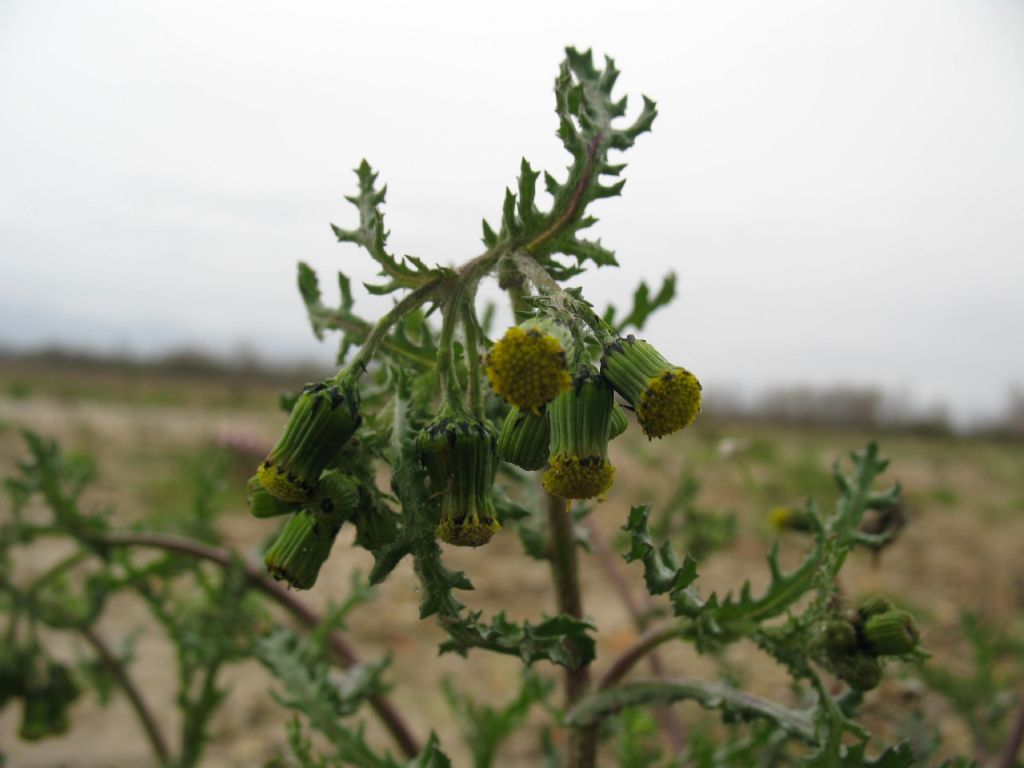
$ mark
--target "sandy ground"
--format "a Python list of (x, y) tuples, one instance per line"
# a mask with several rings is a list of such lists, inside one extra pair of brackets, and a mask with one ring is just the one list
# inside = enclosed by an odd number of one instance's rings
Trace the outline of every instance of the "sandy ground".
[[(921, 613), (926, 645), (938, 662), (963, 667), (966, 647), (958, 628), (958, 614), (967, 607), (1004, 626), (1022, 613), (1024, 513), (1023, 445), (892, 435), (882, 439), (883, 452), (895, 459), (888, 476), (902, 481), (909, 504), (910, 524), (878, 562), (863, 554), (852, 557), (842, 582), (848, 594), (891, 593)], [(773, 540), (766, 514), (777, 503), (799, 503), (805, 489), (829, 494), (825, 473), (833, 460), (867, 441), (867, 436), (847, 432), (807, 431), (711, 423), (651, 445), (630, 435), (612, 445), (618, 480), (607, 501), (597, 506), (592, 517), (612, 540), (632, 503), (665, 501), (682, 475), (693, 470), (701, 481), (700, 509), (735, 512), (739, 531), (734, 547), (701, 563), (701, 591), (729, 591), (749, 578), (756, 587), (768, 579), (764, 560)], [(186, 456), (216, 442), (261, 447), (272, 443), (283, 421), (268, 392), (263, 407), (212, 408), (208, 406), (42, 396), (0, 399), (0, 474), (7, 476), (24, 448), (17, 431), (25, 427), (60, 438), (66, 449), (94, 452), (101, 476), (85, 498), (86, 506), (112, 506), (120, 523), (144, 518), (178, 469), (166, 456)], [(417, 620), (418, 586), (407, 562), (379, 590), (374, 602), (353, 615), (348, 636), (366, 660), (392, 653), (393, 699), (420, 737), (435, 729), (458, 766), (468, 764), (457, 727), (440, 694), (439, 680), (450, 676), (462, 690), (494, 704), (512, 698), (519, 682), (515, 659), (473, 651), (467, 659), (435, 654), (443, 635), (432, 622)], [(153, 762), (130, 709), (120, 696), (104, 709), (88, 694), (73, 707), (73, 728), (63, 737), (29, 745), (16, 738), (18, 714), (13, 706), (0, 713), (0, 748), (16, 768), (148, 766)], [(259, 665), (248, 663), (228, 668), (223, 677), (231, 692), (217, 719), (203, 766), (254, 766), (282, 745), (287, 714), (266, 695), (272, 683)], [(505, 532), (483, 550), (449, 552), (448, 563), (467, 572), (477, 588), (463, 602), (490, 613), (503, 609), (516, 619), (535, 618), (556, 608), (547, 567), (523, 556), (517, 536)], [(126, 596), (112, 601), (99, 626), (110, 640), (140, 631), (133, 674), (151, 702), (171, 743), (175, 743), (174, 655), (140, 602)], [(866, 718), (888, 734), (915, 708), (940, 723), (948, 750), (969, 749), (968, 733), (941, 698), (920, 694), (920, 687), (896, 673), (867, 697)], [(602, 670), (637, 634), (604, 571), (588, 557), (582, 571), (586, 613), (599, 625), (597, 670)], [(319, 608), (343, 593), (352, 571), (368, 572), (370, 555), (351, 547), (350, 532), (342, 535), (317, 584), (301, 599)], [(753, 692), (790, 702), (787, 678), (751, 644), (741, 642), (725, 655), (730, 668), (743, 672)], [(250, 555), (275, 524), (248, 517), (240, 487), (219, 522), (226, 543)], [(716, 677), (716, 664), (680, 644), (661, 654), (672, 674)], [(511, 741), (501, 753), (502, 766), (536, 765), (537, 728), (533, 727)], [(27, 578), (61, 555), (58, 549), (37, 551), (20, 569)], [(85, 648), (65, 636), (52, 637), (54, 653), (69, 659)], [(806, 544), (790, 534), (783, 541), (784, 562), (795, 563)], [(363, 717), (375, 743), (387, 743), (370, 712)], [(700, 722), (701, 713), (687, 706), (680, 709), (689, 724)], [(623, 570), (639, 589), (640, 569), (622, 564)], [(542, 664), (539, 671), (557, 677), (557, 672)], [(646, 667), (637, 668), (636, 678), (650, 675)]]

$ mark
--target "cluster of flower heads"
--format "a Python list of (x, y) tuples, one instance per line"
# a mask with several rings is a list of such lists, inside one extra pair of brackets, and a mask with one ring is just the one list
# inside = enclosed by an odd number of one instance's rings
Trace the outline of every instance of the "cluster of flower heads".
[(913, 653), (917, 649), (920, 637), (915, 620), (909, 612), (897, 608), (885, 597), (875, 596), (863, 600), (856, 610), (847, 615), (831, 619), (823, 626), (822, 641), (827, 664), (838, 677), (857, 690), (870, 690), (878, 685), (882, 677), (882, 660), (886, 657), (898, 657)]
[[(416, 446), (438, 539), (454, 545), (475, 547), (487, 543), (500, 528), (492, 493), (499, 459), (529, 470), (543, 470), (542, 483), (551, 494), (568, 499), (585, 499), (603, 496), (613, 482), (614, 470), (608, 458), (608, 442), (626, 430), (628, 420), (616, 393), (635, 414), (648, 437), (660, 437), (689, 425), (700, 410), (700, 384), (690, 372), (670, 363), (648, 343), (628, 336), (605, 346), (598, 369), (584, 359), (567, 328), (554, 320), (536, 318), (508, 330), (487, 355), (486, 373), (494, 391), (512, 406), (498, 435), (488, 421), (454, 400), (444, 404), (439, 414), (417, 435)], [(360, 399), (354, 375), (305, 386), (294, 405), (281, 437), (248, 485), (249, 508), (256, 517), (292, 515), (264, 557), (269, 573), (297, 588), (311, 588), (343, 522), (358, 514), (364, 497), (355, 478), (330, 467), (361, 424)]]
[(271, 576), (301, 590), (312, 587), (343, 523), (357, 513), (361, 503), (359, 485), (353, 477), (328, 467), (361, 424), (359, 395), (353, 379), (307, 385), (296, 400), (281, 438), (250, 480), (247, 488), (249, 509), (254, 516), (262, 518), (291, 514), (290, 518), (265, 554), (265, 564)]
[(700, 411), (701, 387), (694, 374), (670, 363), (649, 343), (628, 335), (604, 346), (599, 373), (572, 348), (571, 338), (562, 325), (552, 320), (533, 319), (508, 330), (487, 356), (487, 374), (494, 390), (514, 406), (504, 423), (498, 442), (499, 458), (529, 470), (543, 469), (542, 483), (551, 494), (569, 499), (584, 499), (603, 496), (613, 482), (614, 470), (607, 457), (608, 442), (625, 430), (628, 422), (615, 397), (616, 392), (636, 414), (639, 424), (649, 438), (664, 436), (690, 425)]

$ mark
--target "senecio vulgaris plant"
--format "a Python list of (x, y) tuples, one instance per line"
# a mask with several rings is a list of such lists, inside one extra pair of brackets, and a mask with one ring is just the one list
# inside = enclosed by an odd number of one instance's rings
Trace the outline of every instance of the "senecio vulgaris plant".
[[(24, 738), (63, 732), (78, 688), (58, 663), (23, 663), (38, 648), (35, 625), (78, 632), (91, 644), (101, 665), (128, 696), (162, 766), (196, 765), (222, 692), (215, 683), (221, 666), (255, 655), (280, 683), (279, 702), (299, 713), (287, 728), (290, 752), (269, 763), (276, 766), (448, 767), (443, 734), (420, 741), (388, 697), (387, 660), (363, 665), (341, 633), (346, 614), (368, 598), (368, 586), (356, 579), (330, 614), (321, 618), (304, 606), (297, 591), (314, 586), (343, 526), (355, 527), (355, 544), (373, 554), (369, 584), (380, 584), (408, 557), (422, 586), (419, 620), (436, 619), (446, 635), (441, 652), (493, 652), (519, 658), (525, 667), (520, 693), (503, 709), (479, 706), (447, 684), (445, 694), (460, 720), (475, 766), (496, 765), (498, 747), (540, 702), (551, 716), (540, 750), (545, 765), (580, 768), (606, 761), (628, 766), (912, 766), (923, 757), (908, 744), (875, 744), (856, 717), (865, 691), (878, 687), (888, 661), (924, 658), (914, 616), (879, 595), (851, 603), (840, 594), (837, 578), (851, 550), (884, 547), (889, 535), (862, 529), (864, 515), (897, 507), (900, 488), (875, 489), (886, 464), (872, 443), (834, 473), (840, 496), (834, 513), (822, 514), (812, 502), (792, 518), (811, 543), (800, 565), (786, 572), (773, 548), (767, 563), (768, 586), (721, 595), (701, 593), (695, 558), (677, 555), (670, 540), (656, 541), (651, 504), (623, 510), (624, 560), (642, 564), (644, 586), (659, 609), (638, 618), (639, 640), (610, 662), (596, 659), (595, 627), (583, 604), (577, 555), (600, 529), (584, 527), (588, 504), (600, 503), (616, 479), (608, 443), (631, 429), (654, 441), (688, 427), (701, 413), (701, 386), (696, 375), (659, 352), (658, 340), (637, 338), (650, 314), (675, 297), (671, 278), (654, 294), (642, 283), (629, 313), (599, 312), (570, 281), (592, 268), (617, 266), (613, 252), (582, 234), (596, 222), (590, 206), (623, 190), (621, 155), (653, 125), (656, 104), (646, 97), (637, 117), (626, 121), (627, 102), (612, 95), (618, 73), (610, 59), (598, 68), (590, 54), (569, 49), (555, 83), (558, 135), (572, 158), (564, 177), (545, 173), (546, 205), (536, 195), (541, 174), (523, 160), (516, 191), (506, 190), (499, 226), (483, 223), (484, 252), (457, 267), (429, 266), (419, 258), (391, 254), (382, 212), (386, 192), (365, 160), (359, 167), (355, 227), (333, 227), (339, 241), (358, 245), (376, 261), (383, 279), (368, 290), (395, 298), (391, 309), (373, 323), (356, 313), (349, 278), (339, 272), (340, 303), (327, 307), (312, 268), (299, 264), (299, 287), (315, 336), (340, 332), (339, 373), (283, 400), (289, 414), (278, 442), (255, 469), (245, 491), (253, 516), (281, 522), (256, 565), (210, 543), (149, 532), (112, 530), (104, 518), (77, 509), (83, 480), (49, 443), (30, 436), (32, 459), (9, 485), (16, 521), (0, 535), (0, 559), (44, 532), (19, 513), (35, 493), (41, 495), (59, 527), (80, 549), (27, 589), (0, 579), (12, 619), (0, 664), (1, 702), (22, 701)], [(140, 593), (178, 646), (183, 722), (179, 749), (166, 742), (119, 655), (97, 634), (95, 623), (108, 595), (125, 588)], [(558, 611), (523, 621), (469, 610), (458, 600), (473, 576), (445, 566), (445, 547), (487, 548), (495, 536), (519, 536), (527, 555), (549, 562)], [(761, 698), (727, 682), (671, 677), (656, 663), (652, 680), (633, 679), (629, 673), (668, 643), (685, 643), (715, 657), (739, 641), (751, 641), (792, 675), (793, 691), (787, 704)], [(478, 307), (478, 286), (493, 278), (507, 295), (516, 323), (492, 337), (492, 307)], [(721, 713), (722, 730), (685, 733), (669, 705), (686, 700)], [(171, 591), (153, 588), (155, 575), (171, 580), (184, 573), (204, 587), (202, 604), (180, 609)], [(100, 565), (83, 594), (43, 595), (86, 558)], [(346, 720), (367, 707), (382, 720), (396, 751), (372, 743)], [(270, 625), (256, 593), (281, 606), (313, 633), (308, 637)], [(565, 698), (556, 705), (551, 682), (534, 670), (546, 665), (562, 668)], [(163, 559), (139, 565), (130, 553), (144, 547), (164, 552)], [(211, 580), (198, 563), (213, 563), (223, 578)], [(331, 662), (347, 669), (341, 681), (327, 673)], [(391, 482), (387, 491), (376, 482), (384, 469)]]

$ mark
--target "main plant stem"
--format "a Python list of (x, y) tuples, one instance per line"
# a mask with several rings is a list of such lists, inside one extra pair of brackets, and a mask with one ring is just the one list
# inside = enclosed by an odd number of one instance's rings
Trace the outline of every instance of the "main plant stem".
[[(580, 588), (578, 562), (573, 525), (568, 503), (558, 497), (546, 493), (548, 519), (551, 538), (550, 559), (559, 611), (579, 619), (583, 619), (582, 596)], [(567, 768), (592, 768), (596, 765), (597, 727), (589, 725), (572, 729), (569, 734)], [(574, 669), (566, 670), (564, 682), (567, 709), (573, 705), (585, 695), (590, 684), (590, 667), (582, 664)]]

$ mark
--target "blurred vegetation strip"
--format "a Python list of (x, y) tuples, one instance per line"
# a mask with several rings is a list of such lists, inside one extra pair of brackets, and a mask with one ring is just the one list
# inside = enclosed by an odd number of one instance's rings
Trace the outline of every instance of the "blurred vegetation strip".
[[(98, 545), (117, 547), (146, 547), (176, 552), (218, 564), (230, 568), (238, 559), (227, 549), (208, 546), (189, 539), (165, 534), (142, 532), (104, 533), (91, 539)], [(248, 563), (243, 563), (242, 568), (249, 583), (276, 601), (304, 626), (313, 630), (321, 624), (322, 618), (281, 585), (266, 575), (262, 568)], [(368, 697), (372, 707), (403, 753), (411, 759), (419, 754), (420, 746), (408, 725), (389, 700), (380, 694)], [(337, 630), (331, 630), (326, 638), (332, 653), (343, 668), (351, 668), (361, 663), (357, 653)]]
[[(628, 611), (637, 630), (642, 633), (647, 629), (653, 606), (653, 600), (645, 592), (643, 605), (638, 603), (622, 570), (600, 527), (593, 520), (587, 519), (586, 525), (592, 547), (596, 557)], [(686, 734), (682, 721), (671, 707), (658, 707), (655, 711), (657, 719), (669, 742), (674, 754), (678, 754), (686, 747)], [(665, 671), (659, 655), (652, 649), (648, 654), (648, 663), (652, 673), (656, 679), (664, 679)]]
[(1024, 700), (1022, 700), (1017, 712), (1006, 747), (1000, 759), (999, 768), (1013, 768), (1018, 765), (1017, 758), (1024, 743)]
[(762, 718), (772, 722), (783, 731), (811, 745), (818, 743), (813, 720), (804, 712), (792, 710), (773, 702), (722, 684), (696, 680), (671, 680), (667, 681), (633, 683), (599, 692), (585, 698), (567, 714), (566, 721), (571, 725), (596, 725), (609, 716), (629, 707), (659, 703), (668, 704), (682, 700), (692, 700), (709, 709), (721, 709), (730, 716), (743, 720)]
[(116, 654), (103, 637), (98, 634), (89, 624), (81, 627), (82, 634), (95, 651), (103, 665), (117, 681), (123, 690), (136, 714), (159, 761), (161, 766), (167, 766), (171, 764), (170, 752), (152, 713), (141, 693)]

